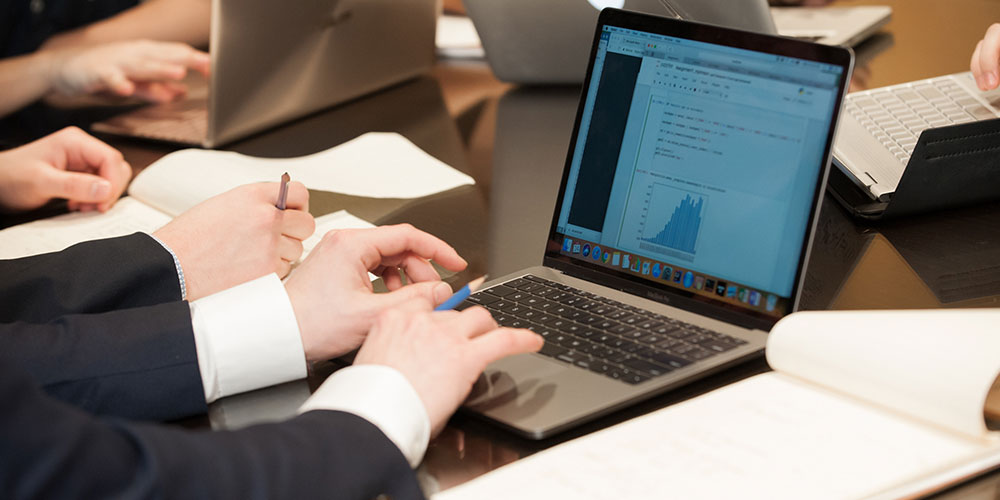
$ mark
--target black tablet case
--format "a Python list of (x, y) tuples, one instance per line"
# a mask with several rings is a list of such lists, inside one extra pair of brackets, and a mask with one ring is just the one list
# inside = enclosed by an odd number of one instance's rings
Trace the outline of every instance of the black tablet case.
[(855, 216), (871, 220), (888, 219), (971, 205), (1000, 199), (1000, 119), (986, 120), (925, 130), (921, 135), (895, 191), (888, 202), (873, 200), (839, 167), (832, 170), (828, 185), (830, 193)]

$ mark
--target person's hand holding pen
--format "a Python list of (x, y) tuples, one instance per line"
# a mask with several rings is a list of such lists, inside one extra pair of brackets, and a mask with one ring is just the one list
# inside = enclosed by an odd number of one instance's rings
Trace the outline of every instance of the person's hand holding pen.
[[(298, 321), (308, 361), (323, 360), (342, 355), (359, 347), (379, 314), (418, 297), (436, 305), (448, 299), (452, 291), (431, 264), (431, 260), (448, 270), (461, 271), (467, 264), (452, 247), (435, 237), (406, 224), (358, 230), (339, 230), (328, 233), (286, 282), (286, 288)], [(389, 293), (374, 293), (368, 272), (382, 276)], [(408, 284), (404, 286), (401, 271), (407, 278)]]
[(302, 241), (312, 235), (315, 229), (315, 221), (308, 211), (309, 192), (300, 182), (286, 183), (286, 206), (284, 210), (276, 209), (276, 200), (283, 187), (276, 183), (264, 183), (244, 185), (205, 201), (179, 216), (154, 234), (177, 254), (186, 279), (188, 300), (194, 300), (273, 272), (284, 278), (289, 272), (292, 263), (298, 260), (303, 250)]
[[(452, 271), (463, 270), (467, 264), (454, 249), (438, 238), (404, 224), (370, 229), (329, 232), (285, 284), (298, 323), (307, 361), (324, 360), (344, 354), (362, 345), (354, 364), (372, 364), (392, 367), (405, 377), (420, 398), (427, 413), (433, 433), (437, 433), (469, 392), (477, 377), (490, 362), (508, 355), (536, 351), (542, 347), (543, 339), (529, 330), (500, 328), (483, 307), (471, 307), (461, 312), (432, 310), (452, 298), (458, 302), (465, 293), (465, 288), (456, 296), (451, 298), (451, 287), (441, 281), (430, 260)], [(374, 294), (368, 272), (381, 275), (391, 292)], [(411, 284), (403, 286), (400, 271), (406, 275)]]
[(460, 311), (430, 311), (433, 303), (425, 298), (416, 298), (379, 315), (354, 361), (356, 365), (372, 364), (389, 366), (400, 372), (414, 388), (423, 403), (430, 423), (432, 436), (440, 433), (449, 418), (468, 395), (477, 379), (489, 363), (510, 355), (538, 351), (544, 344), (543, 338), (530, 330), (499, 327), (485, 308), (477, 306)]

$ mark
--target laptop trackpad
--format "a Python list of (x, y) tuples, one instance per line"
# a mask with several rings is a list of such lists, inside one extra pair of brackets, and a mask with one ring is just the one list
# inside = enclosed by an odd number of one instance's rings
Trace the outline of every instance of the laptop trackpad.
[(553, 397), (555, 393), (557, 375), (573, 368), (535, 355), (523, 355), (504, 359), (489, 366), (475, 383), (465, 403), (466, 407), (481, 412), (487, 412), (503, 405), (525, 416), (533, 414)]

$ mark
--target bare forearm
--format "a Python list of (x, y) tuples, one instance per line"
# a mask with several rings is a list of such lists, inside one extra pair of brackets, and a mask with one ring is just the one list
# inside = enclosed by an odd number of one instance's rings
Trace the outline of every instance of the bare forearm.
[(48, 52), (36, 52), (36, 53), (4, 60), (0, 60), (0, 87), (3, 91), (0, 95), (0, 116), (6, 115), (41, 98), (51, 90), (53, 74), (55, 67), (54, 56)]
[(42, 48), (55, 48), (71, 46), (78, 47), (94, 45), (115, 41), (138, 39), (146, 39), (181, 42), (197, 47), (207, 47), (209, 41), (211, 6), (210, 0), (151, 0), (103, 21), (55, 36), (46, 41)]

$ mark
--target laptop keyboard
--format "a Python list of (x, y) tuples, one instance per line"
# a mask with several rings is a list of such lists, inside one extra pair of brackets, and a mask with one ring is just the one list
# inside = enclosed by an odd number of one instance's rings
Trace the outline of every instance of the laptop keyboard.
[(93, 125), (94, 131), (188, 144), (201, 145), (207, 136), (208, 120), (207, 101), (203, 99), (189, 99), (173, 103), (144, 107), (129, 113), (119, 115)]
[(929, 128), (965, 123), (997, 117), (992, 111), (983, 105), (949, 77), (945, 76), (867, 91), (848, 94), (846, 98), (846, 110), (860, 123), (905, 166), (908, 162), (921, 132)]
[(746, 341), (615, 301), (598, 295), (531, 275), (526, 275), (471, 295), (458, 309), (481, 305), (488, 309), (500, 326), (530, 329), (546, 339), (540, 354), (631, 384), (638, 384), (743, 345)]

